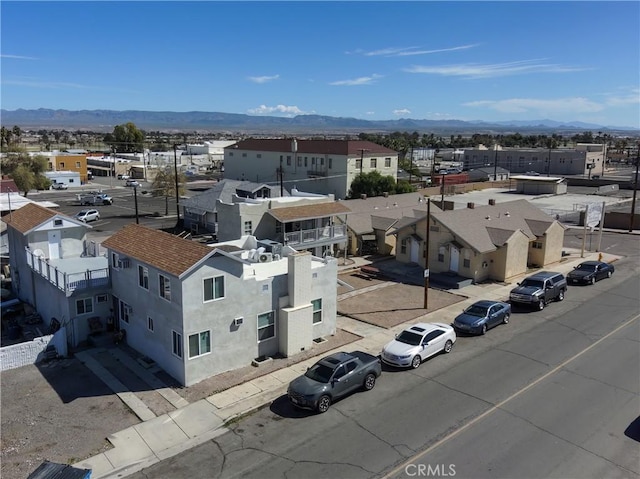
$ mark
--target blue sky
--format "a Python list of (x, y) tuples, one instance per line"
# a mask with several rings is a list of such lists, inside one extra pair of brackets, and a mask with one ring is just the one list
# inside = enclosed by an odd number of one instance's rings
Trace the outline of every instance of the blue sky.
[(21, 2), (1, 1), (1, 101), (3, 109), (33, 108), (175, 111), (206, 111), (281, 116), (313, 114), (378, 120), (399, 118), (480, 120), (489, 121), (548, 119), (640, 128), (640, 2), (267, 2), (150, 2)]

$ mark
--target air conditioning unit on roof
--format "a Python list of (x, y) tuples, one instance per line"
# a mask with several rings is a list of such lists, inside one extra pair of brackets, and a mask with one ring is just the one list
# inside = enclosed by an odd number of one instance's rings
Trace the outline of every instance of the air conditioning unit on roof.
[(272, 253), (263, 253), (259, 255), (258, 260), (259, 263), (264, 263), (271, 262), (273, 261), (273, 257)]

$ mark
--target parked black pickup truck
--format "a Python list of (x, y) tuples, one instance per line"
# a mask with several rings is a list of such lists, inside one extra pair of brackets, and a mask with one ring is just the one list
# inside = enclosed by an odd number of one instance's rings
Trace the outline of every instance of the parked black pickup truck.
[(381, 375), (381, 363), (378, 357), (359, 351), (349, 353), (343, 352), (335, 353), (320, 360), (308, 369), (304, 375), (292, 381), (289, 386), (287, 393), (290, 400), (297, 407), (316, 410), (320, 413), (327, 412), (332, 402), (359, 389), (370, 390), (375, 386), (376, 379)]
[(519, 303), (535, 307), (539, 310), (544, 309), (545, 305), (553, 300), (561, 301), (564, 299), (567, 287), (567, 281), (563, 274), (555, 272), (541, 271), (527, 278), (518, 284), (518, 286), (510, 291), (510, 303)]

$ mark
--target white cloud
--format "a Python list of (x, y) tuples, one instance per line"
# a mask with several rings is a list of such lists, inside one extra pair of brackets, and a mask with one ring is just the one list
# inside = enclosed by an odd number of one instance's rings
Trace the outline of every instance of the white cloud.
[(373, 111), (368, 111), (364, 114), (371, 116), (369, 115), (375, 115), (375, 112)]
[(520, 74), (548, 72), (555, 73), (573, 72), (587, 70), (587, 68), (548, 63), (543, 63), (542, 60), (524, 60), (497, 64), (465, 64), (433, 66), (419, 66), (415, 65), (403, 70), (406, 72), (413, 73), (433, 74), (445, 76), (459, 76), (471, 79), (496, 77)]
[(616, 106), (631, 105), (640, 103), (640, 89), (635, 88), (630, 90), (628, 94), (618, 95), (609, 95), (606, 99), (606, 104), (612, 106)]
[(393, 110), (393, 112), (392, 113), (397, 116), (411, 114), (411, 112), (410, 110), (405, 108), (406, 109), (399, 109)]
[(37, 58), (33, 57), (17, 55), (4, 54), (0, 54), (0, 58), (12, 59), (29, 60), (38, 60)]
[(582, 97), (571, 97), (569, 98), (563, 98), (547, 100), (542, 99), (518, 98), (499, 100), (483, 100), (464, 103), (463, 106), (474, 107), (483, 107), (504, 113), (520, 113), (533, 111), (541, 114), (558, 113), (581, 113), (602, 111), (605, 107), (601, 104)]
[(259, 84), (265, 83), (279, 79), (279, 75), (275, 75), (271, 76), (266, 76), (248, 77), (248, 80)]
[(275, 113), (279, 113), (288, 116), (298, 115), (305, 114), (305, 112), (301, 110), (296, 106), (288, 106), (279, 104), (281, 105), (271, 106), (261, 105), (257, 108), (247, 110), (249, 114), (259, 115), (263, 115)]
[(368, 77), (361, 77), (354, 79), (343, 80), (331, 82), (330, 81), (329, 85), (338, 86), (356, 86), (370, 84), (374, 83), (377, 79), (382, 78), (382, 75), (374, 74)]
[(469, 44), (465, 45), (439, 49), (420, 49), (420, 47), (403, 47), (399, 48), (391, 47), (378, 50), (370, 51), (357, 50), (353, 52), (348, 52), (348, 54), (360, 54), (366, 56), (375, 56), (396, 57), (422, 55), (468, 49), (478, 46), (478, 44)]
[(3, 80), (1, 84), (9, 85), (24, 86), (36, 88), (53, 89), (92, 89), (97, 87), (73, 83), (63, 82), (48, 82), (44, 81), (24, 80)]

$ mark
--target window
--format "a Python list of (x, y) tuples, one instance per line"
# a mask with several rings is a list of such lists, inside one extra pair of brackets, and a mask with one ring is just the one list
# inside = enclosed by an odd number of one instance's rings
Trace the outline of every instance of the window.
[(65, 167), (65, 163), (64, 162), (60, 162), (59, 166), (61, 170), (62, 169)]
[(140, 265), (138, 266), (139, 286), (147, 290), (149, 289), (149, 285), (148, 270), (146, 267)]
[(312, 300), (311, 302), (313, 306), (313, 324), (321, 323), (322, 321), (322, 299), (315, 299), (317, 300)]
[(431, 341), (444, 334), (444, 332), (440, 330), (434, 330), (436, 331), (432, 331), (425, 336), (422, 342), (424, 344), (426, 344)]
[(242, 157), (247, 157), (247, 153), (245, 152), (246, 153), (242, 153)]
[(470, 266), (470, 259), (465, 259), (467, 258), (463, 259), (463, 267), (465, 268), (469, 268)]
[(147, 326), (149, 331), (153, 332), (154, 330), (154, 325), (153, 318), (149, 317), (147, 317)]
[(542, 249), (543, 247), (542, 242), (541, 242), (536, 241), (532, 243), (532, 248), (537, 249)]
[(132, 312), (131, 306), (126, 303), (127, 302), (121, 301), (119, 303), (119, 310), (120, 308), (119, 315), (119, 319), (126, 323), (129, 323), (130, 316)]
[(385, 158), (385, 162), (384, 164), (385, 168), (390, 168), (391, 166), (391, 158)]
[(88, 314), (93, 312), (93, 303), (92, 298), (85, 298), (76, 300), (76, 315)]
[(352, 372), (357, 368), (357, 364), (356, 361), (351, 361), (345, 365), (346, 367), (347, 374), (348, 374)]
[(444, 262), (444, 254), (442, 253), (438, 253), (438, 262)]
[(63, 223), (62, 219), (55, 219), (54, 222), (54, 226), (62, 226), (63, 224)]
[(76, 162), (76, 168), (80, 168), (81, 167), (81, 163), (80, 162)]
[(286, 161), (287, 161), (286, 165), (287, 163), (287, 166), (291, 166), (291, 156), (288, 155)]
[(113, 252), (111, 256), (112, 260), (112, 267), (117, 269), (118, 268), (119, 256), (118, 254), (114, 253)]
[(210, 353), (211, 352), (211, 348), (210, 331), (206, 331), (195, 334), (189, 336), (189, 358), (193, 358), (199, 356)]
[(344, 376), (345, 376), (347, 372), (345, 366), (341, 364), (334, 374), (333, 379), (339, 379)]
[(244, 221), (244, 225), (243, 232), (244, 235), (251, 235), (252, 233), (252, 221)]
[(297, 166), (300, 167), (302, 166), (302, 159), (303, 158), (299, 157), (297, 159)]
[(355, 165), (357, 169), (361, 169), (362, 167), (362, 160), (360, 159), (356, 159), (356, 165)]
[(306, 156), (304, 159), (304, 166), (307, 167), (308, 165), (308, 159)]
[(204, 279), (204, 300), (205, 302), (219, 299), (224, 298), (225, 294), (224, 276), (217, 276), (219, 277), (207, 278)]
[(98, 294), (100, 295), (96, 295), (96, 302), (99, 303), (103, 303), (108, 301), (108, 295), (106, 294)]
[(320, 165), (323, 166), (324, 166), (324, 158), (320, 158)]
[(180, 358), (182, 358), (182, 335), (176, 332), (177, 331), (172, 331), (172, 351), (174, 355)]
[(275, 337), (275, 330), (274, 311), (269, 312), (258, 315), (257, 327), (258, 335), (258, 342), (269, 339)]
[(372, 168), (376, 168), (377, 166), (377, 160), (376, 158), (372, 158), (370, 161), (370, 167)]
[(404, 237), (401, 241), (401, 254), (407, 254), (407, 239), (405, 238)]
[(171, 302), (171, 287), (169, 278), (159, 274), (159, 296)]
[(328, 168), (331, 169), (332, 167), (332, 158), (328, 158)]
[(233, 152), (229, 152), (229, 154), (228, 152), (229, 156), (234, 156)]
[(259, 153), (257, 154), (256, 155), (257, 158), (261, 158), (263, 156)]

